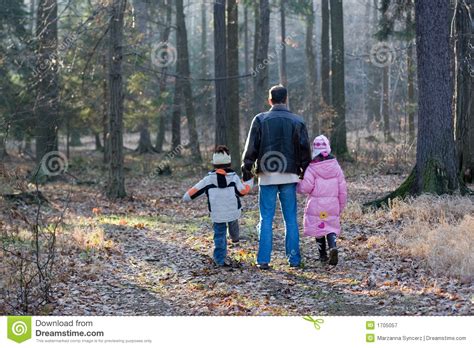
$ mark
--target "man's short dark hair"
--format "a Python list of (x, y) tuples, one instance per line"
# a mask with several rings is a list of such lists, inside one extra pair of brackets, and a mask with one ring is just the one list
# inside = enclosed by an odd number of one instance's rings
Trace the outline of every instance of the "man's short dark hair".
[(282, 104), (286, 103), (288, 93), (286, 88), (282, 85), (277, 85), (272, 87), (271, 87), (269, 91), (269, 97), (271, 100), (273, 104)]

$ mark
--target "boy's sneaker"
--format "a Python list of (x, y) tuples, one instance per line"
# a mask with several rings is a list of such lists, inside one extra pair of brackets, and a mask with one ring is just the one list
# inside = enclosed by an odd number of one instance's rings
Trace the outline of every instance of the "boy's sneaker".
[(333, 265), (334, 266), (338, 264), (338, 252), (337, 248), (333, 248), (329, 250), (329, 265)]
[(261, 263), (263, 264), (258, 264), (257, 267), (258, 268), (261, 270), (269, 270), (270, 268), (269, 264), (267, 263)]
[(223, 264), (218, 264), (218, 263), (214, 261), (214, 264), (215, 268), (222, 268), (231, 267), (231, 266), (230, 262), (226, 260)]

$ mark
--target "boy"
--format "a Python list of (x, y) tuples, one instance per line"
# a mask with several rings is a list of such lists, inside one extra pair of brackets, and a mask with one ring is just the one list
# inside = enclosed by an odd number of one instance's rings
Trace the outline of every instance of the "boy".
[(213, 171), (209, 172), (207, 176), (185, 193), (182, 199), (186, 202), (193, 200), (205, 193), (208, 198), (208, 206), (214, 230), (214, 241), (215, 247), (213, 255), (216, 266), (220, 267), (228, 265), (225, 262), (227, 247), (227, 227), (233, 243), (239, 243), (239, 229), (238, 220), (241, 214), (241, 206), (240, 197), (244, 196), (249, 193), (253, 184), (253, 179), (246, 182), (242, 183), (238, 175), (230, 168), (231, 162), (231, 158), (228, 147), (222, 145), (218, 145), (214, 153), (212, 163), (214, 167)]

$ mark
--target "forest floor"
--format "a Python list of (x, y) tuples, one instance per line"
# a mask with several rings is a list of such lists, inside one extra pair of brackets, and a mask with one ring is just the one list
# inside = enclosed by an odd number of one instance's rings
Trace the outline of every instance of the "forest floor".
[[(289, 268), (284, 257), (284, 228), (281, 213), (277, 213), (274, 229), (274, 248), (271, 271), (259, 271), (255, 265), (258, 237), (256, 226), (258, 222), (258, 188), (242, 201), (244, 208), (241, 221), (241, 233), (246, 239), (237, 247), (228, 248), (233, 267), (216, 269), (212, 261), (212, 226), (208, 217), (205, 199), (186, 204), (181, 201), (182, 194), (205, 174), (205, 167), (196, 167), (182, 159), (177, 160), (171, 176), (150, 177), (150, 169), (159, 162), (156, 156), (134, 157), (127, 160), (127, 182), (128, 198), (111, 203), (103, 193), (105, 175), (96, 164), (99, 160), (92, 155), (72, 160), (69, 171), (83, 180), (94, 180), (96, 185), (76, 185), (72, 179), (59, 180), (39, 187), (50, 202), (49, 214), (58, 216), (67, 207), (59, 240), (61, 249), (58, 259), (58, 282), (54, 285), (52, 303), (43, 310), (44, 314), (63, 315), (364, 315), (472, 315), (474, 306), (474, 287), (472, 274), (453, 275), (448, 272), (435, 272), (424, 259), (403, 251), (392, 236), (405, 227), (404, 216), (389, 210), (362, 214), (359, 204), (388, 193), (403, 181), (405, 175), (362, 175), (356, 169), (346, 166), (350, 204), (342, 222), (343, 234), (339, 240), (340, 262), (336, 267), (319, 264), (315, 239), (301, 237), (301, 249), (305, 265), (300, 269)], [(14, 219), (15, 211), (31, 215), (31, 207), (19, 205), (12, 206), (0, 200), (3, 224), (22, 224)], [(305, 197), (299, 197), (300, 227)], [(16, 161), (10, 165), (27, 170), (28, 164)], [(474, 201), (467, 197), (463, 204), (474, 206)], [(11, 311), (3, 302), (4, 311)], [(2, 309), (2, 300), (0, 296), (0, 313)], [(474, 208), (467, 213), (472, 216)]]

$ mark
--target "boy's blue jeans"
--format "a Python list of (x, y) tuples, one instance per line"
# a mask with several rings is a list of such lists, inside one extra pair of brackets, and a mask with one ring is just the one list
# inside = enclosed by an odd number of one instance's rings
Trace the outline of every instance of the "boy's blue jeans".
[(226, 223), (213, 223), (214, 233), (214, 241), (215, 247), (213, 255), (215, 263), (220, 266), (224, 265), (225, 260), (227, 251), (227, 228), (229, 228), (229, 233), (231, 237), (234, 242), (239, 240), (239, 229), (238, 220), (236, 220)]
[(285, 239), (285, 247), (286, 255), (290, 265), (299, 265), (301, 262), (301, 258), (299, 246), (299, 232), (297, 218), (297, 209), (296, 186), (295, 182), (290, 184), (260, 186), (259, 202), (260, 210), (259, 239), (259, 248), (257, 258), (257, 264), (266, 264), (270, 263), (272, 250), (273, 234), (272, 226), (276, 208), (276, 199), (278, 195), (285, 223), (286, 232)]

